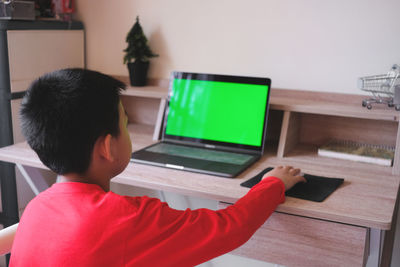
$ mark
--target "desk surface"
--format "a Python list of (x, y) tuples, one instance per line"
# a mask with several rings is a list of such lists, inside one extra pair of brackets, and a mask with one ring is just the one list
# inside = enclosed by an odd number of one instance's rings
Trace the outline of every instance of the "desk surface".
[[(278, 207), (277, 211), (296, 215), (386, 230), (390, 229), (400, 180), (400, 176), (390, 174), (378, 165), (373, 171), (363, 172), (352, 170), (351, 165), (347, 165), (343, 168), (339, 168), (330, 164), (328, 159), (326, 164), (320, 161), (316, 165), (310, 157), (309, 161), (302, 159), (296, 161), (296, 157), (284, 158), (277, 158), (275, 152), (267, 153), (256, 163), (236, 178), (232, 179), (163, 168), (137, 164), (129, 164), (125, 171), (111, 181), (119, 183), (153, 189), (177, 192), (185, 195), (233, 203), (245, 194), (249, 189), (239, 186), (242, 182), (250, 178), (268, 166), (291, 165), (302, 168), (303, 172), (310, 174), (344, 178), (344, 184), (340, 187), (322, 203), (314, 202), (288, 197), (285, 202)], [(6, 161), (39, 168), (46, 168), (26, 143), (21, 143), (0, 149), (0, 160)], [(154, 142), (152, 138), (153, 126), (133, 124), (129, 126), (134, 151)]]

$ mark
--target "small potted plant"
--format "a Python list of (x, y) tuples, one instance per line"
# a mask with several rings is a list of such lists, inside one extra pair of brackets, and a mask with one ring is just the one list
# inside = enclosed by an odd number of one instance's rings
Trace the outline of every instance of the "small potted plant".
[(124, 59), (124, 64), (127, 64), (129, 72), (131, 85), (134, 86), (142, 86), (146, 85), (148, 68), (149, 68), (149, 59), (158, 56), (152, 52), (148, 44), (148, 41), (139, 22), (139, 17), (136, 17), (136, 21), (135, 23), (127, 35), (126, 40), (128, 47), (124, 50), (125, 54)]

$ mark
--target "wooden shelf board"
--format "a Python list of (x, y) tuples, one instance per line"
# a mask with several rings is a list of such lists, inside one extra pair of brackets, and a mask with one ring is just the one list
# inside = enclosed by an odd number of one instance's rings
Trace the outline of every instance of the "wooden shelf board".
[(270, 109), (307, 113), (311, 113), (323, 115), (332, 115), (336, 116), (360, 118), (393, 121), (399, 121), (400, 112), (394, 110), (383, 106), (375, 106), (370, 110), (361, 106), (361, 102), (352, 104), (346, 103), (327, 101), (317, 101), (293, 98), (291, 97), (271, 97), (270, 102)]
[[(333, 93), (310, 92), (304, 91), (272, 88), (271, 92), (270, 103), (270, 108), (274, 110), (278, 110), (326, 115), (371, 119), (379, 120), (396, 121), (400, 121), (400, 112), (394, 110), (394, 108), (390, 108), (385, 105), (374, 105), (371, 110), (361, 106), (362, 100), (366, 98), (365, 96), (337, 94)], [(156, 82), (152, 81), (149, 86), (137, 87), (127, 86), (126, 90), (122, 92), (122, 95), (162, 99), (166, 99), (168, 95), (168, 88), (164, 79), (159, 86)], [(121, 80), (126, 82), (126, 78), (116, 76)]]
[(155, 125), (150, 125), (134, 123), (130, 123), (129, 125), (128, 123), (128, 131), (129, 131), (132, 143), (132, 151), (138, 150), (155, 142), (152, 139), (153, 134)]
[(168, 92), (167, 88), (158, 86), (153, 86), (135, 87), (127, 86), (126, 90), (122, 91), (121, 94), (125, 96), (135, 96), (140, 97), (155, 98), (160, 99), (167, 98)]
[[(332, 175), (339, 175), (344, 173), (342, 172), (355, 173), (367, 173), (377, 175), (392, 175), (392, 167), (366, 163), (339, 159), (327, 157), (319, 156), (317, 152), (318, 149), (317, 146), (306, 144), (297, 144), (285, 157), (285, 159), (301, 164), (307, 164), (316, 165), (320, 168), (333, 168), (333, 173), (331, 172)], [(313, 165), (313, 169), (317, 168)]]

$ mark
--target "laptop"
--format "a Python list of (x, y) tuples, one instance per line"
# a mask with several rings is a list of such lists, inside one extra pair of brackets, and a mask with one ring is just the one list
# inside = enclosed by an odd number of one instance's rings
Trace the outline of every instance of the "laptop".
[(271, 80), (267, 78), (235, 76), (213, 74), (178, 72), (173, 72), (171, 76), (168, 95), (163, 120), (161, 141), (157, 143), (132, 153), (131, 161), (139, 163), (226, 177), (235, 177), (260, 158), (263, 154), (266, 135)]

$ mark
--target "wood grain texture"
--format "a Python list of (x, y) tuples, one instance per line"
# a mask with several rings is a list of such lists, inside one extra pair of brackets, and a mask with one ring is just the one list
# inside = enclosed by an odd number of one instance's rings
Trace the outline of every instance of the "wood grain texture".
[(288, 111), (284, 111), (284, 114), (282, 124), (281, 134), (278, 149), (278, 157), (283, 157), (298, 144), (299, 138), (300, 132), (299, 134), (300, 124), (300, 117), (298, 113)]
[(399, 122), (398, 126), (396, 142), (395, 154), (394, 158), (393, 167), (392, 173), (395, 175), (400, 175), (400, 124)]
[(153, 86), (137, 87), (128, 86), (125, 90), (121, 92), (122, 95), (127, 96), (135, 96), (151, 98), (157, 98), (159, 99), (164, 98), (164, 100), (167, 96), (167, 93), (166, 88), (157, 86)]
[[(306, 148), (300, 148), (301, 155), (290, 155), (284, 158), (278, 158), (275, 151), (266, 153), (261, 159), (237, 177), (232, 179), (139, 164), (129, 164), (126, 170), (112, 180), (113, 182), (152, 189), (169, 191), (191, 196), (233, 203), (248, 192), (248, 188), (240, 187), (241, 183), (252, 177), (267, 167), (272, 167), (280, 165), (291, 165), (301, 168), (303, 172), (316, 175), (344, 178), (346, 182), (322, 203), (314, 202), (288, 197), (285, 202), (278, 207), (277, 211), (314, 218), (386, 230), (391, 229), (395, 204), (399, 185), (400, 177), (391, 173), (391, 168), (376, 166), (371, 167), (367, 164), (353, 163), (343, 164), (339, 161), (318, 158), (315, 153), (305, 154)], [(45, 168), (36, 155), (25, 142), (0, 149), (0, 160), (19, 163), (30, 166), (41, 168)], [(137, 150), (153, 143), (152, 137), (155, 126), (133, 124), (129, 126), (133, 145), (133, 150)]]
[[(291, 165), (301, 168), (304, 173), (345, 179), (344, 184), (340, 187), (322, 203), (314, 202), (288, 197), (285, 203), (279, 206), (277, 210), (286, 213), (342, 223), (386, 230), (391, 229), (395, 204), (400, 181), (400, 177), (397, 173), (393, 175), (391, 170), (398, 170), (398, 166), (394, 168), (320, 157), (317, 154), (317, 143), (328, 136), (347, 135), (352, 133), (365, 136), (370, 140), (384, 139), (386, 142), (399, 144), (398, 123), (397, 112), (382, 108), (369, 111), (356, 102), (363, 99), (359, 96), (353, 96), (282, 90), (272, 90), (271, 107), (279, 111), (270, 113), (282, 119), (282, 113), (287, 114), (287, 119), (294, 114), (293, 118), (282, 124), (282, 128), (286, 128), (286, 138), (281, 139), (280, 149), (284, 152), (284, 157), (278, 157), (276, 149), (266, 149), (265, 155), (257, 162), (235, 179), (230, 179), (139, 164), (129, 164), (125, 171), (113, 179), (112, 182), (180, 193), (186, 195), (233, 203), (250, 190), (239, 185), (265, 168), (281, 165)], [(141, 91), (134, 96), (126, 96), (122, 97), (130, 122), (129, 128), (133, 144), (133, 150), (137, 150), (155, 142), (152, 138), (162, 95), (155, 97), (153, 93)], [(0, 160), (41, 168), (45, 168), (36, 155), (24, 142), (13, 146), (0, 149)], [(166, 92), (166, 80), (153, 83)], [(289, 124), (293, 123), (300, 125), (300, 134), (296, 138), (297, 128)], [(304, 142), (293, 142), (297, 138)], [(343, 111), (336, 110), (344, 106)], [(372, 126), (363, 125), (372, 122)], [(397, 155), (394, 162), (399, 162)], [(282, 150), (286, 146), (291, 149)], [(274, 125), (281, 125), (274, 121)], [(285, 144), (291, 142), (296, 145)]]
[(391, 230), (387, 231), (385, 231), (384, 236), (384, 240), (382, 248), (382, 255), (380, 265), (380, 267), (391, 267), (393, 249), (395, 238), (396, 228), (398, 216), (400, 196), (400, 192), (399, 190), (395, 208), (395, 212), (393, 216), (392, 226)]
[(160, 139), (162, 135), (164, 115), (165, 111), (166, 103), (166, 99), (161, 99), (160, 102), (158, 112), (153, 135), (153, 140), (156, 141)]
[[(307, 113), (314, 113), (323, 115), (327, 115), (348, 117), (369, 119), (373, 119), (393, 121), (399, 121), (400, 113), (392, 108), (387, 107), (387, 105), (374, 105), (372, 109), (369, 110), (361, 105), (363, 99), (367, 98), (367, 96), (335, 93), (326, 93), (310, 91), (295, 90), (276, 88), (271, 88), (270, 103), (270, 109)], [(149, 79), (149, 89), (154, 89), (157, 93), (162, 92), (166, 95), (168, 91), (169, 79)], [(113, 76), (116, 78), (127, 83), (128, 84), (129, 79), (125, 76)], [(153, 86), (160, 87), (155, 89), (151, 87)], [(146, 86), (142, 88), (146, 91)]]
[(157, 120), (158, 115), (158, 111), (160, 103), (160, 99), (155, 98), (139, 97), (121, 96), (121, 101), (123, 105), (128, 116), (129, 123), (136, 123), (140, 124), (155, 125)]
[(368, 98), (366, 96), (346, 94), (330, 93), (282, 89), (273, 88), (271, 91), (271, 96), (270, 107), (273, 109), (283, 110), (306, 113), (314, 113), (318, 114), (348, 117), (385, 120), (394, 121), (399, 121), (399, 113), (386, 105), (374, 105), (372, 109), (369, 110), (361, 106), (362, 99)]
[[(335, 266), (363, 266), (368, 256), (367, 253), (369, 246), (369, 232), (367, 228), (314, 219), (275, 212), (267, 220), (246, 243), (237, 249), (231, 252), (233, 254), (252, 258), (264, 261), (271, 262), (287, 266), (306, 267)], [(222, 204), (219, 208), (225, 208), (227, 205)]]
[(378, 145), (395, 146), (397, 137), (398, 122), (392, 121), (365, 119), (344, 117), (315, 114), (307, 114), (301, 113), (301, 128), (299, 132), (299, 139), (300, 143), (304, 143), (318, 145), (324, 144), (331, 139), (348, 140), (358, 142)]

